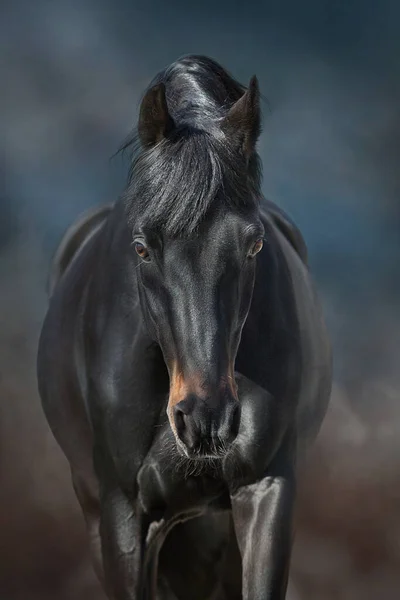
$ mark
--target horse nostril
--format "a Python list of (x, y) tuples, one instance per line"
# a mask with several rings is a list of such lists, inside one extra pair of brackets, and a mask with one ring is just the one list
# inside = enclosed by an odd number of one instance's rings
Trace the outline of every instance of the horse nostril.
[(190, 399), (179, 402), (173, 409), (174, 421), (177, 436), (181, 442), (185, 445), (187, 450), (192, 451), (200, 444), (201, 431), (193, 415), (193, 411), (195, 407), (195, 403)]
[(238, 404), (236, 404), (233, 410), (231, 425), (231, 432), (232, 440), (236, 438), (238, 434), (239, 430), (240, 420), (240, 408)]
[(181, 409), (175, 407), (174, 412), (174, 419), (177, 432), (178, 436), (181, 437), (185, 429), (185, 419), (186, 415), (184, 413)]

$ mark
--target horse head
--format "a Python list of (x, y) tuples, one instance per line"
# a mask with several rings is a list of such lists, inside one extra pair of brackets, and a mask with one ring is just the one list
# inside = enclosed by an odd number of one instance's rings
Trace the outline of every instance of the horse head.
[[(235, 99), (222, 106), (209, 97), (206, 86), (196, 95), (191, 87), (191, 104), (182, 103), (182, 87), (177, 91), (162, 82), (152, 85), (142, 100), (138, 128), (141, 150), (133, 165), (130, 186), (129, 218), (142, 313), (149, 334), (160, 347), (171, 378), (167, 414), (179, 448), (185, 455), (194, 458), (223, 455), (237, 435), (240, 419), (240, 413), (234, 367), (242, 330), (250, 307), (255, 279), (256, 257), (263, 247), (264, 230), (259, 215), (259, 186), (258, 157), (255, 148), (260, 131), (260, 101), (257, 79), (253, 77), (247, 90), (236, 91)], [(190, 86), (190, 80), (180, 84)]]

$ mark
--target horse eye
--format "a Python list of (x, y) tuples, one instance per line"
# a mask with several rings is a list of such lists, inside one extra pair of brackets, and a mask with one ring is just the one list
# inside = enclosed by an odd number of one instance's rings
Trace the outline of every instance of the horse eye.
[(263, 246), (263, 239), (258, 239), (260, 240), (257, 240), (251, 249), (249, 253), (249, 257), (252, 258), (258, 254), (261, 250)]
[(135, 242), (134, 244), (136, 252), (142, 259), (147, 259), (149, 255), (148, 251), (145, 245), (140, 242)]

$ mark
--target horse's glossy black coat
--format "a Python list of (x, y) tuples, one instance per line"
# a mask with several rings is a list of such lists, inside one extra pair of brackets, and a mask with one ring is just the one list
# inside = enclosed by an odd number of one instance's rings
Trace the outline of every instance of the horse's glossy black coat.
[(140, 143), (126, 194), (114, 205), (89, 215), (67, 233), (53, 265), (50, 287), (52, 295), (38, 350), (38, 381), (44, 409), (55, 436), (70, 464), (74, 488), (84, 513), (92, 545), (95, 568), (111, 599), (130, 600), (142, 598), (279, 600), (285, 597), (292, 539), (291, 524), (299, 453), (316, 435), (326, 410), (331, 386), (331, 361), (328, 339), (308, 270), (305, 244), (298, 229), (274, 204), (261, 200), (259, 166), (255, 146), (260, 130), (258, 82), (253, 78), (247, 91), (210, 59), (193, 56), (182, 59), (158, 75), (142, 101), (138, 130)]

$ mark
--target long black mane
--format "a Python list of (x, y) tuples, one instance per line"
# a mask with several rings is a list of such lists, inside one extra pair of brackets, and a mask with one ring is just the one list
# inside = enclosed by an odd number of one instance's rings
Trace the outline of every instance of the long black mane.
[(148, 89), (162, 82), (165, 86), (168, 108), (175, 126), (167, 137), (150, 149), (142, 147), (136, 128), (120, 150), (131, 150), (132, 160), (127, 188), (124, 195), (129, 220), (136, 223), (139, 216), (150, 227), (161, 228), (169, 236), (187, 236), (193, 233), (217, 199), (239, 210), (258, 201), (260, 194), (261, 164), (257, 153), (253, 153), (248, 163), (219, 126), (231, 106), (246, 92), (246, 87), (239, 83), (217, 63), (208, 57), (191, 55), (180, 59), (159, 73), (150, 84)]

